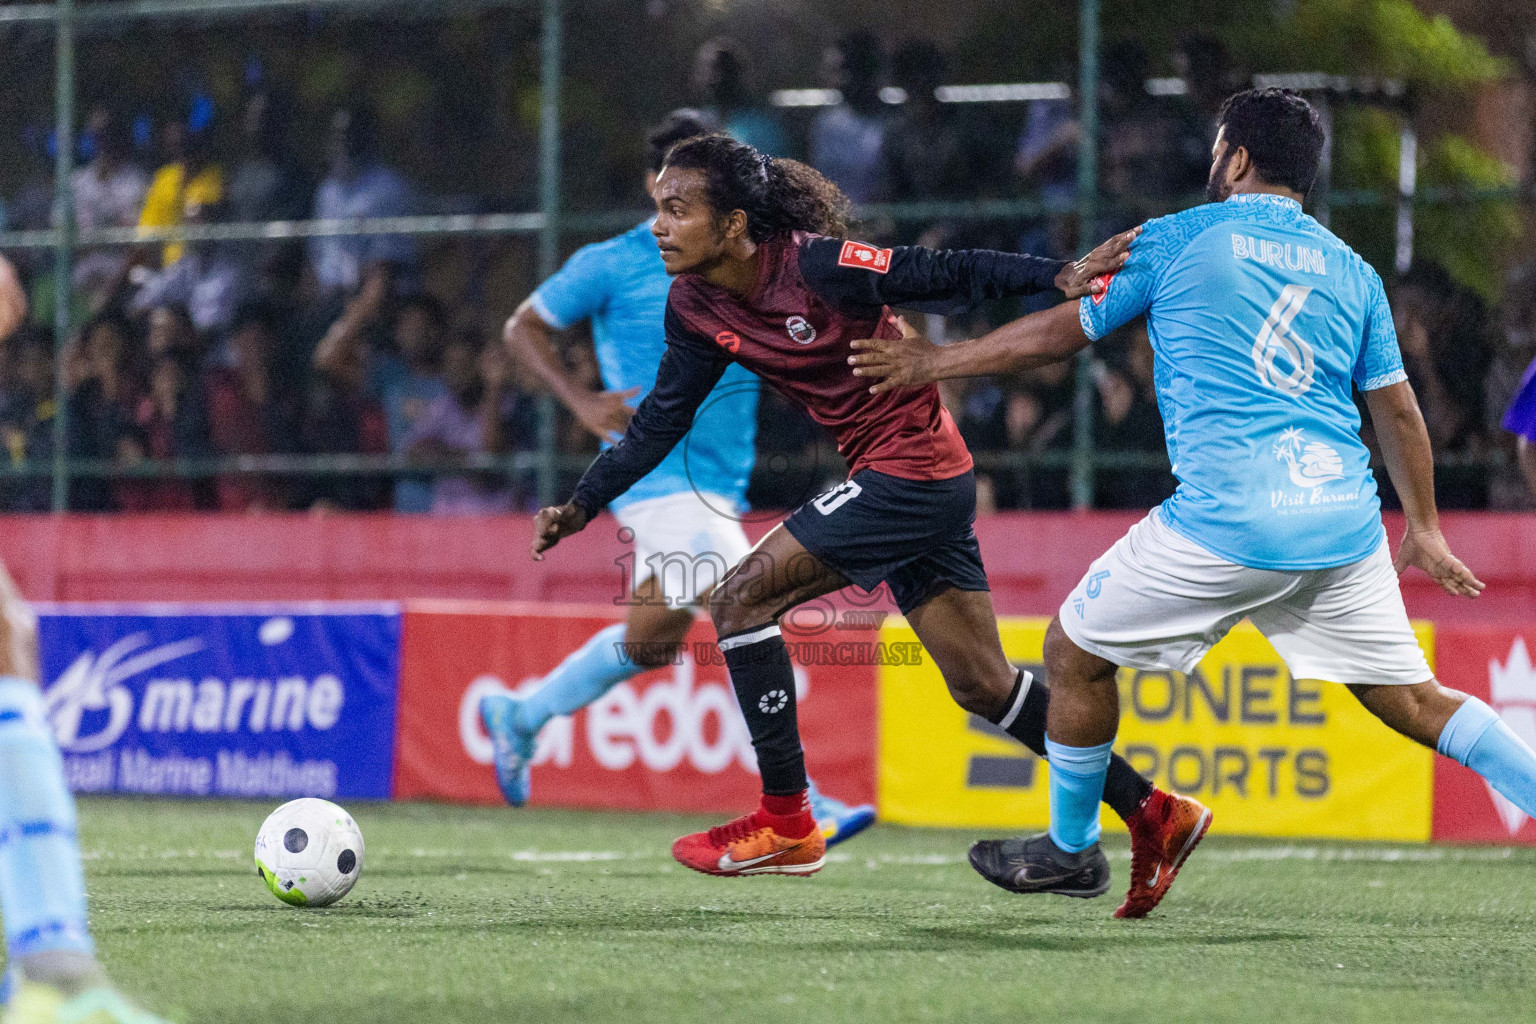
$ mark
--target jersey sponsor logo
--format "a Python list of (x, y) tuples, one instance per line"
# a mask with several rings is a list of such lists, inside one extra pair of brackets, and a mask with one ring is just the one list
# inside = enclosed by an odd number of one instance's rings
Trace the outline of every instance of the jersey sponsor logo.
[[(1314, 350), (1308, 342), (1291, 331), (1291, 325), (1312, 292), (1312, 287), (1292, 284), (1283, 287), (1257, 334), (1251, 353), (1259, 380), (1262, 384), (1292, 396), (1304, 395), (1311, 388), (1315, 372)], [(1285, 369), (1279, 362), (1282, 357), (1290, 369)]]
[(1107, 297), (1110, 284), (1112, 280), (1117, 272), (1112, 272), (1101, 275), (1093, 280), (1102, 285), (1102, 290), (1096, 293), (1091, 293), (1091, 297), (1094, 304), (1098, 305), (1103, 303)]
[(1303, 272), (1323, 276), (1327, 275), (1325, 255), (1322, 250), (1291, 243), (1283, 243), (1233, 233), (1231, 237), (1234, 258), (1249, 260), (1284, 270)]
[(722, 330), (715, 335), (715, 342), (731, 354), (735, 354), (739, 352), (741, 341), (740, 337), (734, 332), (727, 330)]
[(880, 249), (863, 243), (845, 241), (840, 252), (838, 266), (863, 268), (883, 274), (888, 272), (892, 255), (892, 249)]
[[(1516, 636), (1503, 665), (1493, 658), (1489, 662), (1490, 704), (1507, 726), (1529, 745), (1536, 745), (1536, 671), (1523, 638)], [(1485, 782), (1486, 787), (1502, 822), (1512, 836), (1519, 832), (1528, 818), (1522, 810)]]
[(786, 319), (786, 328), (791, 339), (800, 344), (807, 345), (813, 342), (817, 336), (817, 330), (803, 316), (793, 315)]
[(1277, 459), (1286, 464), (1291, 481), (1298, 487), (1306, 488), (1344, 478), (1344, 464), (1336, 449), (1320, 441), (1307, 441), (1302, 430), (1290, 426), (1282, 433), (1273, 450)]
[(1359, 486), (1345, 492), (1328, 492), (1323, 485), (1345, 479), (1344, 461), (1334, 447), (1319, 441), (1308, 441), (1303, 431), (1295, 427), (1287, 427), (1271, 449), (1275, 458), (1286, 465), (1290, 482), (1301, 490), (1292, 492), (1280, 487), (1271, 492), (1271, 506), (1283, 515), (1303, 514), (1327, 511), (1338, 506), (1356, 504), (1361, 495)]

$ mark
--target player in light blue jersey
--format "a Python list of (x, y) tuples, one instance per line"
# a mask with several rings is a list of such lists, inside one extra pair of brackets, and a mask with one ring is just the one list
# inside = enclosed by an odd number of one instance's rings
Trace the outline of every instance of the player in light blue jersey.
[[(38, 680), (37, 620), (4, 568), (0, 566), (0, 914), (3, 918), (7, 968), (0, 990), (5, 1024), (165, 1024), (129, 1003), (110, 986), (96, 954), (87, 919), (85, 881), (76, 829), (76, 810)], [(0, 342), (6, 341), (25, 319), (28, 304), (12, 264), (0, 256)]]
[[(1410, 628), (1395, 574), (1416, 565), (1452, 594), (1476, 597), (1484, 585), (1452, 554), (1438, 527), (1430, 442), (1401, 358), (1380, 277), (1353, 251), (1301, 210), (1315, 176), (1323, 138), (1314, 109), (1295, 93), (1271, 89), (1238, 93), (1223, 106), (1206, 205), (1146, 223), (1125, 267), (1106, 281), (1104, 292), (1021, 319), (975, 341), (938, 349), (917, 337), (856, 343), (856, 374), (884, 378), (877, 388), (1012, 370), (1065, 358), (1142, 314), (1155, 352), (1155, 384), (1178, 490), (1094, 564), (1054, 618), (1045, 641), (1045, 661), (1053, 692), (1047, 724), (1052, 824), (1046, 836), (976, 844), (970, 859), (988, 879), (1015, 891), (1081, 890), (1110, 871), (1098, 846), (1098, 802), (1119, 716), (1116, 666), (1187, 672), (1245, 616), (1265, 634), (1296, 678), (1340, 682), (1388, 726), (1480, 772), (1492, 786), (1527, 813), (1536, 815), (1536, 754), (1484, 702), (1438, 684)], [(1391, 557), (1352, 390), (1363, 394), (1409, 525), (1395, 560)], [(1176, 870), (1186, 849), (1163, 867)]]
[[(495, 747), (498, 783), (509, 804), (520, 807), (529, 797), (531, 763), (539, 730), (554, 716), (574, 713), (631, 676), (672, 662), (700, 606), (715, 585), (751, 548), (739, 522), (753, 460), (759, 381), (751, 372), (732, 364), (696, 415), (694, 428), (660, 465), (610, 506), (635, 545), (632, 592), (627, 621), (601, 630), (546, 677), (538, 689), (528, 697), (490, 696), (481, 701), (481, 716)], [(581, 249), (519, 308), (507, 325), (506, 342), (511, 353), (533, 369), (583, 425), (609, 444), (621, 437), (633, 410), (654, 384), (665, 347), (664, 313), (670, 282), (648, 222), (613, 238)], [(550, 336), (588, 319), (605, 391), (591, 391), (564, 368)], [(830, 845), (851, 837), (872, 823), (875, 811), (867, 805), (851, 807), (813, 790), (811, 807)], [(649, 191), (671, 145), (714, 130), (696, 111), (677, 111), (648, 136)]]

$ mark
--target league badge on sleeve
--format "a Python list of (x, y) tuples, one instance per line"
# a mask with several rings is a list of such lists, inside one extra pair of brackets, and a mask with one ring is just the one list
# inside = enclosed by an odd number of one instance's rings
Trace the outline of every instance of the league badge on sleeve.
[(1096, 293), (1092, 293), (1091, 297), (1094, 304), (1099, 306), (1107, 297), (1108, 291), (1115, 272), (1112, 272), (1101, 275), (1093, 280), (1102, 285), (1102, 290)]
[(840, 252), (838, 266), (861, 268), (884, 274), (889, 271), (892, 254), (892, 249), (878, 249), (867, 244), (851, 241), (845, 241)]

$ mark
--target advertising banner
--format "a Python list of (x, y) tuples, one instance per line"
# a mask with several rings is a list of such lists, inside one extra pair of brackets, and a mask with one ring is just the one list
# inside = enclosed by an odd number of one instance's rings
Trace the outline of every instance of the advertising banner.
[[(1158, 785), (1198, 797), (1215, 811), (1214, 830), (1234, 834), (1426, 841), (1430, 832), (1431, 752), (1390, 731), (1360, 706), (1343, 686), (1295, 679), (1257, 630), (1245, 622), (1212, 650), (1193, 674), (1120, 671), (1121, 725), (1115, 749)], [(1037, 828), (1048, 824), (1047, 766), (1015, 741), (954, 705), (932, 663), (880, 668), (880, 809), (884, 820), (925, 825)], [(1004, 648), (1012, 661), (1038, 671), (1047, 619), (1002, 619)], [(887, 624), (881, 638), (893, 643), (913, 635), (905, 624)], [(1433, 660), (1433, 630), (1428, 624), (1417, 624), (1420, 641)], [(1124, 830), (1112, 811), (1103, 813), (1105, 828)]]
[[(752, 747), (709, 621), (695, 622), (675, 663), (621, 682), (586, 710), (550, 721), (541, 734), (532, 776), (534, 805), (745, 813), (761, 792)], [(490, 745), (478, 718), (480, 696), (528, 689), (617, 617), (605, 609), (562, 609), (545, 605), (469, 602), (419, 602), (409, 605), (404, 624), (395, 792), (397, 798), (499, 804)], [(851, 803), (874, 800), (876, 695), (875, 672), (869, 652), (880, 638), (874, 630), (837, 632), (836, 641), (800, 636), (785, 630), (796, 659), (799, 721), (811, 774), (825, 791)]]
[(112, 792), (191, 796), (266, 797), (295, 796), (389, 798), (400, 624), (397, 605), (300, 605), (247, 606), (43, 606), (39, 611), (41, 670), (49, 718), (61, 747), (70, 784), (76, 792)]
[[(1439, 644), (1447, 654), (1437, 671), (1445, 685), (1461, 690), (1486, 701), (1525, 743), (1536, 746), (1536, 673), (1531, 652), (1536, 649), (1536, 628), (1452, 625), (1439, 627)], [(1536, 823), (1470, 770), (1444, 757), (1435, 759), (1433, 840), (1446, 841), (1536, 844)]]

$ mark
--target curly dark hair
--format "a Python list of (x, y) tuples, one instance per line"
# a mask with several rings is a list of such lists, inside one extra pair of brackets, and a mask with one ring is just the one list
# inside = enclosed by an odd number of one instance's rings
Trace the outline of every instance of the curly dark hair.
[(1230, 96), (1224, 103), (1218, 115), (1218, 126), (1223, 129), (1229, 150), (1245, 147), (1259, 176), (1268, 184), (1288, 188), (1304, 195), (1308, 193), (1316, 179), (1324, 138), (1318, 113), (1305, 98), (1287, 88), (1248, 89)]
[(665, 119), (648, 133), (646, 139), (647, 169), (654, 173), (659, 173), (664, 165), (669, 152), (676, 144), (687, 139), (713, 133), (716, 129), (714, 119), (701, 111), (689, 108), (680, 108), (669, 113)]
[(758, 243), (788, 232), (800, 231), (837, 236), (847, 235), (851, 204), (836, 185), (810, 166), (794, 160), (772, 157), (721, 134), (711, 134), (681, 141), (668, 152), (665, 167), (698, 170), (705, 174), (707, 201), (720, 216), (740, 208), (746, 215), (749, 236)]

